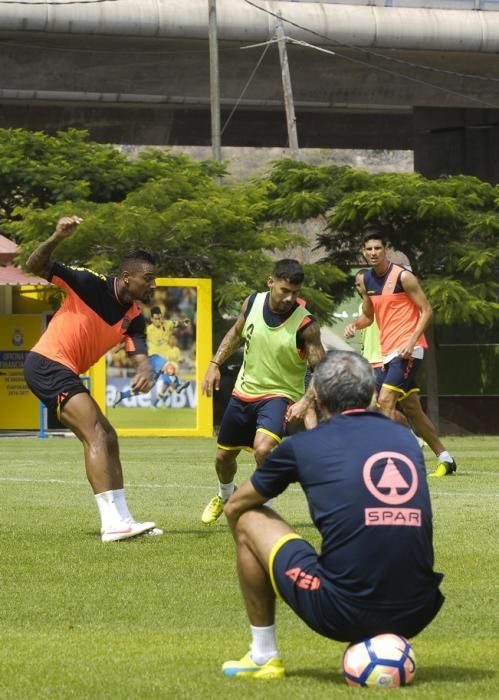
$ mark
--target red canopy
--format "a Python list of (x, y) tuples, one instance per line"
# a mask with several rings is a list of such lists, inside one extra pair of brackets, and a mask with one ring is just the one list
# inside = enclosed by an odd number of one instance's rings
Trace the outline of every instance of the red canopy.
[(7, 264), (11, 263), (17, 254), (18, 248), (17, 244), (0, 234), (0, 264)]
[(16, 256), (18, 251), (18, 247), (16, 243), (12, 241), (0, 234), (0, 285), (44, 285), (48, 284), (47, 280), (26, 273), (21, 269), (10, 264)]
[(0, 266), (0, 285), (46, 285), (50, 283), (42, 278), (25, 273), (21, 268), (8, 265), (6, 266)]

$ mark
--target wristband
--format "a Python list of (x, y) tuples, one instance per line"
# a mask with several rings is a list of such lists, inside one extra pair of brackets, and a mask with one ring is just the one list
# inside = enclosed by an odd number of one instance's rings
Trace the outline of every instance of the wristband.
[(213, 360), (210, 360), (209, 362), (215, 365), (220, 368), (220, 364), (217, 362)]

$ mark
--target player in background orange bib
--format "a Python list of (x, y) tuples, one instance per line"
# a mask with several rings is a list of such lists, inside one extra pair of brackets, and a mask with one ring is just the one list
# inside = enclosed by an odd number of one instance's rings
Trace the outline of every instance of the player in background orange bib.
[(72, 235), (82, 221), (78, 216), (60, 218), (53, 234), (32, 253), (27, 262), (27, 269), (62, 288), (66, 293), (65, 300), (40, 339), (27, 356), (24, 369), (26, 381), (32, 392), (49, 408), (56, 410), (60, 421), (74, 432), (83, 445), (87, 477), (93, 490), (101, 520), (101, 537), (103, 542), (118, 541), (144, 534), (161, 535), (162, 531), (151, 521), (137, 522), (130, 513), (125, 496), (122, 469), (116, 432), (82, 383), (80, 376), (104, 354), (122, 340), (137, 370), (131, 384), (135, 391), (148, 391), (152, 386), (152, 370), (147, 354), (144, 319), (137, 301), (148, 303), (155, 284), (155, 263), (151, 254), (142, 250), (133, 251), (123, 258), (117, 277), (104, 277), (86, 269), (66, 266), (51, 259), (51, 254), (62, 241)]
[(421, 436), (437, 456), (438, 464), (432, 476), (445, 476), (456, 472), (456, 463), (442, 443), (433, 424), (423, 411), (419, 399), (419, 389), (414, 378), (428, 346), (424, 333), (434, 313), (415, 275), (407, 269), (388, 261), (388, 239), (376, 230), (364, 235), (362, 253), (371, 269), (366, 272), (358, 288), (363, 300), (362, 313), (356, 321), (346, 326), (344, 332), (345, 338), (353, 337), (356, 331), (366, 328), (376, 320), (379, 330), (384, 370), (378, 382), (378, 404), (382, 412), (395, 421), (397, 402), (417, 434)]

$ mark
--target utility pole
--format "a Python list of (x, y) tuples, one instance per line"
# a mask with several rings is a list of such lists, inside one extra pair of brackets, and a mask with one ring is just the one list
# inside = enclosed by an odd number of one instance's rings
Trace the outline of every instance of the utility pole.
[(284, 99), (285, 105), (287, 124), (289, 148), (291, 152), (292, 157), (297, 160), (300, 158), (300, 154), (296, 124), (296, 120), (292, 88), (287, 53), (286, 42), (283, 24), (281, 17), (281, 11), (278, 12), (279, 17), (276, 24), (276, 35), (278, 42), (279, 56), (280, 60)]
[(209, 50), (210, 72), (210, 95), (211, 117), (211, 131), (212, 153), (213, 159), (217, 161), (222, 161), (221, 144), (221, 128), (220, 105), (219, 72), (218, 49), (217, 19), (216, 12), (216, 0), (208, 0), (209, 22)]

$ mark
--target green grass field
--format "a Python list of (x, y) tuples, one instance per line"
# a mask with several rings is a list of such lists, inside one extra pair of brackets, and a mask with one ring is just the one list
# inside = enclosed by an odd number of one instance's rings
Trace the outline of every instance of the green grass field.
[(151, 428), (175, 429), (182, 428), (196, 428), (196, 408), (190, 408), (174, 409), (162, 406), (158, 408), (139, 408), (131, 409), (119, 406), (115, 408), (108, 407), (107, 412), (107, 416), (115, 428), (138, 428), (142, 429)]
[[(312, 699), (359, 698), (378, 691), (347, 688), (339, 670), (344, 646), (313, 635), (283, 604), (278, 609), (278, 639), (289, 677), (283, 681), (260, 682), (222, 678), (221, 662), (247, 652), (249, 635), (237, 584), (232, 540), (224, 521), (206, 529), (199, 521), (201, 510), (214, 492), (214, 439), (132, 438), (121, 440), (129, 503), (137, 519), (155, 519), (165, 530), (164, 538), (145, 538), (123, 543), (101, 544), (96, 506), (85, 478), (80, 445), (75, 439), (4, 438), (0, 440), (0, 699), (37, 699), (240, 698)], [(413, 642), (419, 666), (415, 684), (398, 692), (411, 699), (499, 698), (499, 437), (474, 437), (445, 440), (457, 459), (459, 471), (454, 477), (431, 481), (434, 515), (436, 569), (445, 573), (442, 589), (448, 599), (436, 621)], [(303, 534), (317, 544), (301, 491), (294, 487), (276, 501), (276, 509)], [(251, 472), (251, 457), (247, 454), (240, 459), (239, 482)]]

